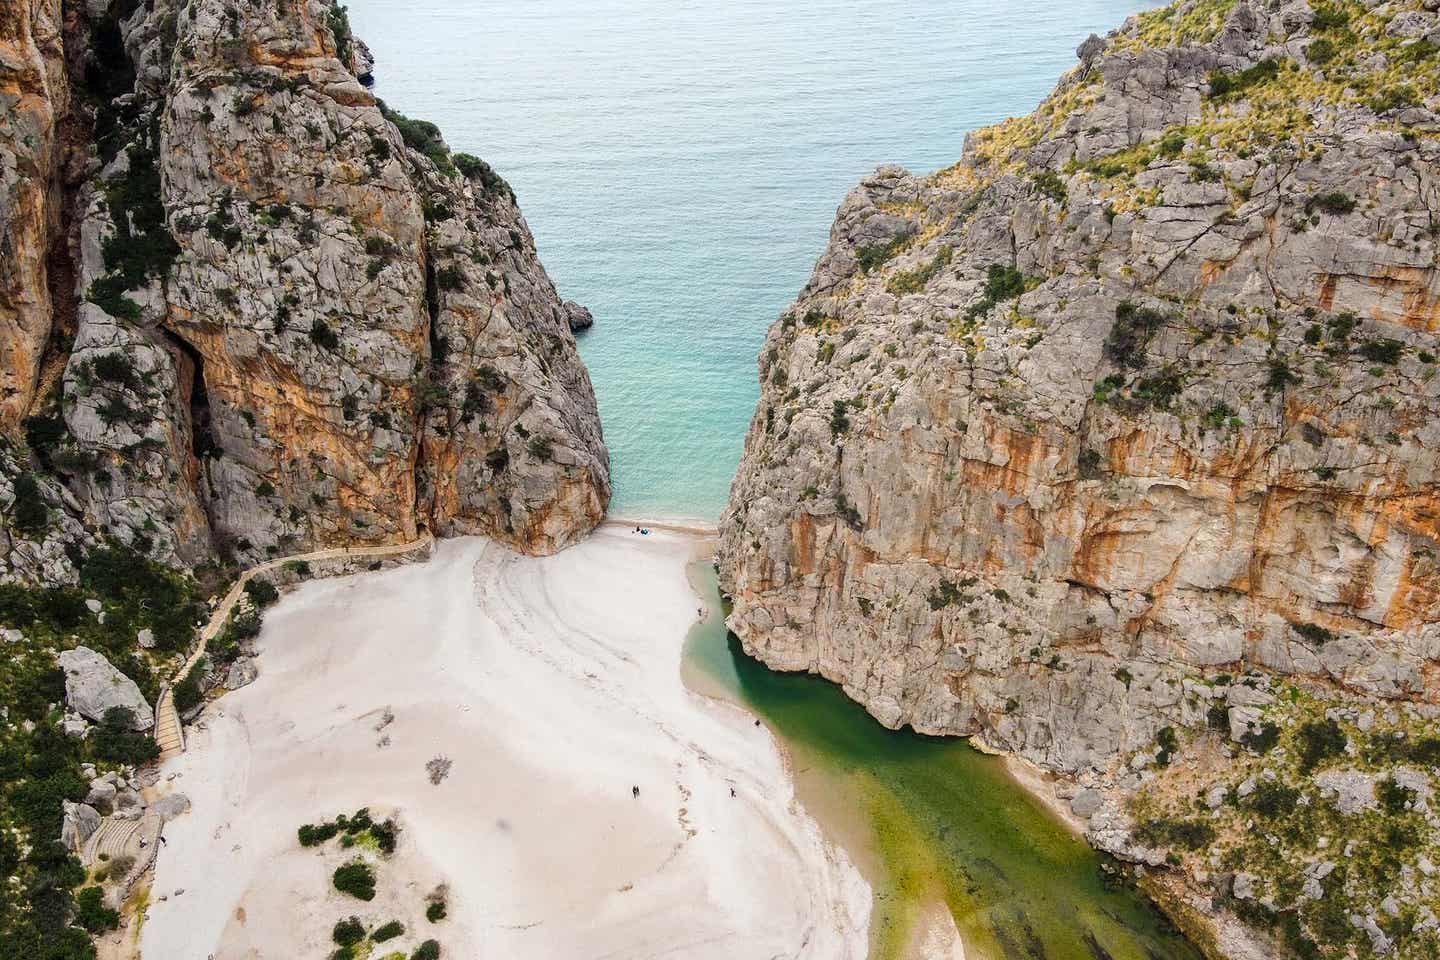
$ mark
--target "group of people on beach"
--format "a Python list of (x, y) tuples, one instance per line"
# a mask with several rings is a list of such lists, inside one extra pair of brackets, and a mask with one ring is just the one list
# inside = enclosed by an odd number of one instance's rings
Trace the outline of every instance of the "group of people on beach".
[(643, 528), (639, 526), (634, 527), (634, 532), (643, 535), (649, 535), (650, 531), (648, 528)]

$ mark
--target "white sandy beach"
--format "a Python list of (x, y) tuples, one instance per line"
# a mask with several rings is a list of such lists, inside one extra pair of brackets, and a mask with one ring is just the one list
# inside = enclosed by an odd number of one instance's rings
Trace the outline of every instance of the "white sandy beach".
[[(797, 804), (775, 739), (738, 708), (700, 698), (680, 683), (682, 641), (700, 606), (685, 577), (694, 538), (660, 530), (645, 538), (611, 525), (556, 558), (527, 559), (479, 538), (442, 542), (430, 563), (305, 585), (269, 613), (260, 639), (260, 680), (211, 704), (183, 753), (163, 770), (193, 801), (193, 811), (167, 826), (141, 943), (145, 960), (323, 957), (336, 919), (356, 913), (373, 926), (395, 917), (412, 929), (374, 956), (435, 936), (450, 958), (807, 958), (841, 960), (866, 956), (870, 892), (863, 879)], [(347, 857), (332, 841), (324, 852), (298, 847), (296, 827), (366, 805), (382, 815), (395, 811), (403, 831), (396, 855), (378, 866), (378, 897), (368, 905), (330, 889), (329, 872)], [(450, 885), (449, 919), (425, 923), (423, 896), (440, 882)], [(438, 787), (426, 778), (425, 763), (440, 754), (454, 763)], [(395, 720), (376, 732), (387, 707)]]

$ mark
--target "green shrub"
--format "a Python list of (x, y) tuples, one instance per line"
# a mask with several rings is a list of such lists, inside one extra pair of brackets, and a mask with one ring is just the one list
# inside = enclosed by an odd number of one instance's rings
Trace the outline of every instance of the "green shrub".
[(378, 928), (372, 933), (371, 938), (374, 942), (379, 943), (387, 941), (403, 934), (405, 929), (404, 925), (395, 919)]
[(1358, 348), (1358, 353), (1369, 362), (1377, 364), (1393, 365), (1397, 363), (1404, 351), (1404, 346), (1402, 342), (1391, 338), (1366, 339)]
[(447, 914), (447, 903), (443, 900), (435, 900), (428, 904), (426, 910), (426, 919), (431, 923), (435, 923), (445, 918)]
[(1157, 732), (1156, 741), (1160, 749), (1156, 757), (1156, 763), (1161, 766), (1168, 766), (1174, 754), (1179, 748), (1178, 738), (1173, 727), (1167, 726)]
[(1258, 730), (1248, 732), (1242, 736), (1242, 744), (1254, 751), (1261, 754), (1267, 753), (1278, 744), (1280, 737), (1280, 728), (1272, 722), (1264, 721), (1259, 726)]
[(49, 524), (48, 507), (35, 478), (30, 473), (22, 473), (16, 477), (13, 483), (13, 501), (11, 509), (11, 524), (14, 530), (27, 538), (36, 539), (42, 538)]
[(318, 346), (331, 351), (337, 350), (340, 344), (339, 336), (326, 322), (318, 318), (313, 321), (309, 334), (310, 341)]
[(97, 886), (89, 886), (82, 889), (75, 897), (76, 908), (75, 919), (84, 929), (93, 934), (115, 929), (119, 926), (119, 912), (104, 905), (102, 889)]
[(310, 847), (320, 844), (334, 837), (339, 831), (338, 825), (333, 822), (327, 822), (316, 825), (306, 824), (297, 829), (298, 840), (303, 847)]
[(1319, 32), (1329, 31), (1342, 29), (1349, 24), (1350, 15), (1344, 8), (1333, 4), (1320, 4), (1315, 7), (1311, 24), (1312, 31)]
[(56, 450), (68, 435), (68, 428), (64, 418), (57, 413), (43, 413), (25, 418), (23, 425), (27, 445), (45, 462)]
[(1402, 785), (1389, 776), (1378, 782), (1376, 786), (1377, 795), (1384, 810), (1393, 815), (1405, 812), (1408, 805), (1414, 803), (1418, 798), (1416, 791)]
[(829, 423), (832, 434), (832, 439), (838, 438), (848, 430), (850, 423), (847, 413), (848, 406), (846, 401), (838, 399), (832, 402), (832, 411)]
[(113, 707), (106, 711), (101, 722), (91, 733), (87, 740), (95, 757), (102, 760), (139, 766), (155, 759), (160, 753), (158, 745), (150, 736), (133, 731), (134, 714), (130, 709), (123, 707)]
[(1247, 798), (1249, 806), (1262, 816), (1275, 817), (1293, 812), (1299, 800), (1299, 791), (1278, 781), (1260, 780), (1252, 794)]
[(421, 944), (411, 955), (411, 960), (438, 960), (441, 954), (441, 949), (439, 943), (433, 939), (428, 939)]
[(898, 272), (887, 281), (886, 288), (889, 293), (898, 296), (919, 292), (947, 265), (951, 262), (953, 251), (951, 246), (944, 245), (933, 259), (913, 270)]
[(204, 695), (201, 685), (207, 669), (206, 660), (202, 657), (187, 673), (181, 681), (175, 685), (172, 692), (174, 705), (177, 711), (182, 714), (200, 703)]
[(1354, 198), (1344, 192), (1332, 191), (1312, 196), (1307, 199), (1304, 207), (1306, 214), (1311, 214), (1318, 210), (1326, 214), (1338, 216), (1349, 214), (1356, 208), (1357, 202)]
[(1237, 73), (1212, 72), (1207, 79), (1211, 89), (1211, 96), (1218, 98), (1237, 96), (1250, 87), (1266, 82), (1278, 76), (1280, 68), (1279, 63), (1273, 59), (1265, 59), (1251, 67)]
[(1296, 622), (1291, 624), (1292, 629), (1303, 638), (1316, 646), (1322, 646), (1336, 637), (1333, 632), (1317, 624), (1305, 622)]
[(1123, 366), (1138, 368), (1144, 366), (1148, 344), (1167, 320), (1166, 315), (1158, 310), (1137, 305), (1128, 300), (1117, 305), (1115, 315), (1116, 321), (1107, 335), (1103, 348), (1105, 355), (1111, 360)]
[(891, 259), (909, 244), (914, 235), (913, 228), (906, 226), (901, 232), (884, 242), (859, 248), (856, 252), (856, 258), (862, 272), (867, 274)]
[(266, 607), (278, 601), (280, 595), (278, 590), (270, 581), (263, 578), (256, 577), (249, 580), (245, 583), (244, 591), (257, 607)]
[(1321, 37), (1312, 41), (1305, 49), (1305, 57), (1314, 64), (1325, 64), (1334, 59), (1338, 52), (1337, 46), (1328, 38)]
[(489, 164), (479, 158), (467, 153), (455, 153), (452, 157), (453, 163), (467, 179), (479, 181), (485, 194), (499, 194), (513, 201), (514, 197), (513, 191), (509, 184), (491, 168)]
[(1052, 171), (1046, 170), (1032, 176), (1032, 181), (1039, 192), (1043, 195), (1063, 205), (1067, 198), (1067, 190), (1065, 182), (1059, 175)]
[(332, 877), (332, 883), (336, 889), (364, 901), (371, 901), (375, 895), (375, 876), (371, 867), (362, 861), (357, 860), (346, 864), (336, 869)]
[(341, 947), (357, 944), (365, 937), (365, 929), (358, 917), (352, 916), (336, 923), (332, 930), (332, 940)]
[(1419, 105), (1420, 98), (1415, 89), (1404, 83), (1386, 88), (1369, 99), (1368, 104), (1376, 113), (1385, 113), (1391, 111)]
[(1192, 851), (1206, 848), (1215, 840), (1216, 832), (1212, 825), (1201, 820), (1156, 818), (1143, 822), (1135, 832), (1136, 839), (1144, 845), (1154, 847), (1177, 847)]
[(1335, 720), (1328, 719), (1308, 721), (1300, 726), (1296, 733), (1298, 743), (1300, 767), (1301, 771), (1307, 773), (1312, 770), (1323, 761), (1343, 754), (1349, 741)]
[(381, 823), (372, 824), (369, 828), (369, 832), (381, 852), (388, 855), (395, 851), (397, 840), (397, 828), (393, 819), (388, 819)]
[(384, 117), (396, 127), (407, 147), (420, 153), (432, 162), (442, 173), (453, 176), (458, 172), (451, 160), (449, 149), (444, 142), (439, 128), (431, 122), (410, 118), (391, 109), (382, 101), (376, 101)]

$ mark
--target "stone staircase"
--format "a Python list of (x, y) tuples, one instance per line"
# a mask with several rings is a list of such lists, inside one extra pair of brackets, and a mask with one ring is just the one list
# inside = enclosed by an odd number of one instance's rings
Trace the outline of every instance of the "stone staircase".
[(138, 857), (141, 851), (139, 841), (142, 834), (142, 821), (107, 817), (102, 820), (101, 825), (86, 843), (82, 852), (82, 862), (89, 866), (106, 861), (112, 861), (122, 856)]

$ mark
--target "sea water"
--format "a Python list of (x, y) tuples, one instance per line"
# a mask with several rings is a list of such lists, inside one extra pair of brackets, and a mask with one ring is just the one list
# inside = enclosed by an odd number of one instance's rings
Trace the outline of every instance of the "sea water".
[(597, 392), (616, 483), (611, 515), (715, 520), (723, 508), (758, 394), (756, 359), (767, 328), (798, 293), (824, 246), (835, 210), (848, 190), (878, 165), (899, 162), (918, 174), (957, 161), (967, 131), (1034, 108), (1075, 60), (1075, 48), (1091, 31), (1103, 33), (1148, 4), (1143, 0), (528, 0), (350, 0), (351, 26), (376, 54), (376, 91), (393, 109), (440, 124), (450, 146), (483, 157), (511, 183), (535, 236), (542, 260), (563, 296), (588, 305), (597, 323), (579, 342)]

